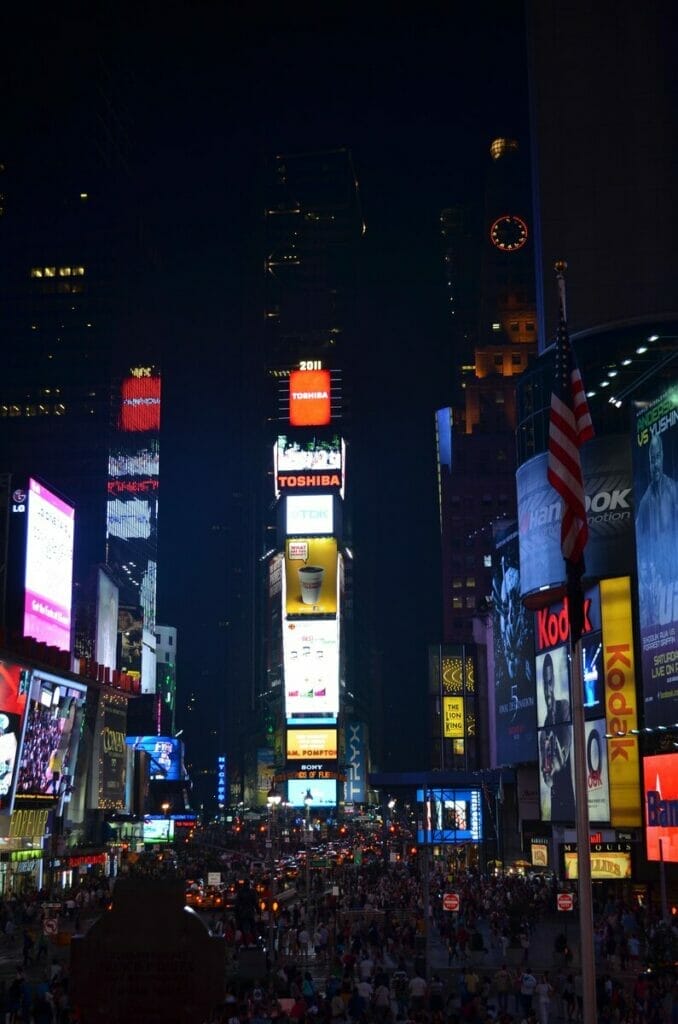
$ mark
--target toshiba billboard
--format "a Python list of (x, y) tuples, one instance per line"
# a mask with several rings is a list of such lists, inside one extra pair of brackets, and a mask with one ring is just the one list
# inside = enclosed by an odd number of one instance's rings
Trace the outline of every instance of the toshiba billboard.
[(331, 418), (331, 379), (329, 370), (295, 370), (290, 373), (289, 384), (289, 421), (292, 426), (300, 427), (329, 425)]

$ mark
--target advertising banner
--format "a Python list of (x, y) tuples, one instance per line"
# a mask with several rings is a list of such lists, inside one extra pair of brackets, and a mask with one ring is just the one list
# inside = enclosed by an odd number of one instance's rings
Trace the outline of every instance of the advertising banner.
[(36, 671), (32, 674), (25, 729), (17, 778), (15, 806), (54, 804), (61, 793), (68, 793), (76, 772), (76, 765), (87, 691), (86, 687), (50, 674)]
[(368, 743), (367, 724), (360, 721), (350, 720), (346, 722), (345, 735), (345, 755), (347, 780), (345, 784), (345, 800), (350, 803), (364, 803), (366, 799), (366, 790)]
[(310, 807), (332, 807), (337, 805), (337, 780), (315, 779), (311, 781), (296, 779), (288, 781), (288, 802), (296, 807), (305, 807), (305, 798), (310, 789), (313, 801)]
[(534, 838), (530, 842), (531, 862), (533, 866), (544, 867), (548, 867), (549, 861), (549, 850), (548, 841)]
[(185, 778), (185, 773), (183, 765), (183, 745), (180, 739), (158, 736), (127, 736), (126, 741), (127, 745), (144, 752), (148, 755), (149, 777), (152, 780), (179, 781)]
[(287, 760), (318, 759), (325, 761), (337, 759), (337, 729), (302, 729), (294, 728), (287, 730)]
[(339, 633), (337, 620), (284, 621), (283, 628), (283, 648), (285, 691), (285, 713), (288, 718), (300, 714), (324, 714), (337, 716), (339, 708)]
[(331, 385), (330, 370), (295, 370), (290, 373), (289, 384), (289, 420), (291, 425), (297, 427), (329, 425), (331, 418)]
[(100, 664), (113, 670), (117, 668), (117, 646), (119, 603), (119, 591), (117, 586), (101, 568), (98, 570), (97, 585), (97, 607), (95, 660)]
[(11, 808), (15, 782), (17, 759), (21, 735), (22, 718), (24, 713), (30, 681), (30, 671), (12, 662), (0, 661), (0, 811)]
[(536, 657), (537, 697), (537, 708), (539, 732), (540, 803), (542, 821), (569, 822), (575, 819), (574, 767), (572, 755), (573, 734), (571, 712), (569, 669), (566, 646), (562, 645)]
[(256, 802), (257, 806), (267, 806), (267, 795), (273, 785), (274, 771), (274, 754), (271, 748), (257, 748), (257, 775)]
[(610, 819), (610, 808), (609, 791), (606, 729), (605, 718), (597, 721), (585, 721), (585, 729), (588, 803), (589, 819), (590, 823), (607, 823)]
[(29, 479), (27, 535), (23, 634), (67, 652), (71, 648), (72, 579), (75, 509), (35, 480)]
[[(632, 857), (630, 844), (606, 843), (592, 844), (590, 857), (591, 869), (591, 879), (596, 880), (620, 880), (632, 878)], [(565, 877), (569, 880), (576, 880), (578, 876), (578, 857), (576, 844), (563, 844), (563, 854)]]
[(663, 861), (678, 864), (678, 753), (644, 757), (643, 761), (647, 859), (651, 861)]
[(301, 439), (297, 436), (279, 435), (274, 450), (274, 460), (276, 472), (287, 473), (302, 473), (309, 472), (331, 473), (342, 472), (342, 451), (341, 438), (337, 433), (329, 437), (315, 437)]
[(443, 726), (445, 738), (463, 738), (465, 735), (464, 720), (464, 699), (461, 697), (443, 697)]
[(144, 623), (144, 616), (143, 609), (139, 606), (118, 607), (118, 631), (120, 638), (120, 645), (119, 668), (131, 673), (136, 673), (140, 679), (142, 668), (142, 654)]
[(482, 838), (482, 802), (480, 789), (454, 790), (428, 788), (424, 790), (417, 790), (417, 802), (422, 805), (422, 819), (423, 829), (419, 827), (417, 841), (428, 845), (464, 842), (480, 842)]
[[(633, 568), (633, 502), (630, 451), (627, 436), (605, 435), (591, 440), (580, 450), (585, 487), (589, 537), (586, 549), (586, 571), (592, 577), (630, 573)], [(565, 569), (560, 544), (562, 501), (547, 481), (547, 453), (542, 453), (519, 467), (516, 475), (520, 545), (521, 593), (523, 597), (550, 586), (563, 586), (565, 581)]]
[(496, 762), (500, 765), (535, 760), (537, 747), (534, 675), (534, 645), (531, 616), (521, 601), (520, 571), (517, 534), (515, 530), (496, 542), (496, 559), (493, 580), (493, 615), (496, 741)]
[(100, 708), (99, 773), (98, 807), (102, 809), (123, 810), (126, 804), (127, 749), (126, 740), (127, 707), (125, 698), (102, 694)]
[(603, 664), (605, 684), (606, 732), (611, 735), (608, 743), (611, 825), (620, 828), (641, 825), (639, 744), (637, 735), (638, 721), (630, 582), (628, 576), (614, 579), (601, 580), (600, 589), (603, 636)]
[(305, 494), (303, 495), (288, 495), (285, 499), (285, 506), (286, 520), (285, 531), (287, 536), (330, 535), (334, 533), (334, 497), (330, 494)]
[(317, 617), (323, 615), (337, 615), (337, 539), (326, 537), (310, 537), (305, 539), (286, 540), (285, 549), (285, 608), (287, 617), (300, 616)]
[(531, 821), (536, 821), (540, 819), (540, 796), (539, 779), (540, 775), (537, 769), (531, 766), (522, 766), (517, 768), (516, 777), (518, 808), (520, 822)]
[(635, 524), (642, 675), (646, 726), (673, 725), (678, 719), (678, 391), (674, 386), (652, 405), (638, 413), (633, 443), (636, 520)]
[(143, 831), (143, 839), (144, 843), (169, 843), (173, 841), (174, 837), (174, 820), (170, 817), (147, 816), (144, 818)]

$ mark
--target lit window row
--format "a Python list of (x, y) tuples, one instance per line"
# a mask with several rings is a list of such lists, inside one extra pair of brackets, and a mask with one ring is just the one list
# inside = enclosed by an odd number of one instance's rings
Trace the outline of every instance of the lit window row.
[(82, 266), (63, 266), (59, 267), (52, 266), (48, 267), (32, 267), (30, 271), (31, 278), (80, 277), (85, 275), (85, 268)]
[(61, 403), (53, 405), (47, 405), (42, 404), (17, 405), (13, 404), (7, 405), (6, 404), (0, 405), (0, 418), (30, 417), (47, 416), (53, 415), (58, 416), (64, 415), (66, 411), (66, 406)]

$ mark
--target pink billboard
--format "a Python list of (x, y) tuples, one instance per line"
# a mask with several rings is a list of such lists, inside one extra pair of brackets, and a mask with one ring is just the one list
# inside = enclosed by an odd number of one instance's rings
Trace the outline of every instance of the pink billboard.
[(29, 479), (28, 493), (23, 634), (68, 652), (71, 647), (72, 578), (74, 533), (74, 508), (35, 480)]

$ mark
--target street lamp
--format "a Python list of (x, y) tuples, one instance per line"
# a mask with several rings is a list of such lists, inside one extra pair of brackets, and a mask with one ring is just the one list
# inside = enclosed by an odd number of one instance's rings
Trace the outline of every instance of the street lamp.
[(306, 917), (305, 926), (308, 932), (310, 925), (310, 853), (309, 849), (310, 843), (310, 809), (313, 803), (314, 798), (309, 787), (304, 798), (304, 802), (306, 810), (305, 825), (305, 831), (306, 863), (305, 867), (306, 879)]
[(274, 812), (281, 802), (281, 795), (276, 791), (274, 783), (266, 796), (269, 811), (268, 816), (267, 839), (267, 848), (270, 878), (269, 889), (269, 907), (268, 930), (269, 934), (268, 943), (269, 954), (272, 965), (274, 954), (274, 906), (277, 884), (274, 868), (272, 833), (272, 821)]

